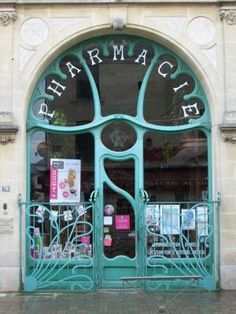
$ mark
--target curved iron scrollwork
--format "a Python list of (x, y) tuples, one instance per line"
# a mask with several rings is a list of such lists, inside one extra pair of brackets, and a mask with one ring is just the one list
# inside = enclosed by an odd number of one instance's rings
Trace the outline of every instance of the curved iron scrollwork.
[(94, 289), (94, 281), (93, 268), (94, 264), (93, 255), (93, 204), (89, 203), (82, 203), (69, 205), (61, 204), (54, 205), (38, 203), (26, 204), (26, 218), (29, 222), (26, 231), (26, 240), (28, 256), (28, 264), (25, 282), (25, 291), (33, 291), (41, 289), (50, 289), (51, 287), (60, 289), (90, 291)]
[[(213, 232), (214, 228), (213, 224), (214, 202), (204, 202), (196, 203), (184, 202), (182, 203), (149, 203), (145, 205), (146, 223), (146, 271), (147, 275), (154, 275), (158, 271), (159, 274), (165, 276), (191, 276), (196, 275), (201, 276), (200, 284), (203, 288), (211, 290), (215, 284), (214, 275), (214, 270), (212, 264), (212, 257), (214, 253), (213, 245)], [(173, 283), (173, 281), (164, 280), (157, 285), (151, 281), (147, 283), (149, 289), (169, 288)], [(181, 285), (182, 282), (174, 281), (175, 285)]]

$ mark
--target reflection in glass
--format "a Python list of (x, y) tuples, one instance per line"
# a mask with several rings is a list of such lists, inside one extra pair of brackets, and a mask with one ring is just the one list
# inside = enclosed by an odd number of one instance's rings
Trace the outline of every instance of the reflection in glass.
[(134, 197), (134, 187), (135, 189), (134, 182), (134, 160), (131, 159), (123, 161), (115, 161), (106, 159), (104, 162), (104, 165), (106, 173), (109, 178), (115, 185), (124, 190)]
[(135, 144), (136, 140), (136, 133), (132, 127), (125, 123), (121, 122), (113, 122), (104, 128), (102, 132), (101, 138), (104, 145), (108, 148), (115, 151), (124, 151), (130, 148)]
[(151, 132), (146, 133), (144, 140), (144, 182), (145, 190), (147, 190), (152, 201), (187, 201), (202, 200), (204, 194), (206, 194), (208, 190), (208, 168), (207, 164), (208, 160), (207, 149), (207, 140), (205, 134), (200, 131), (194, 131), (177, 134), (158, 134)]
[[(54, 74), (48, 75), (43, 83), (43, 89), (47, 95), (54, 96), (54, 100), (39, 99), (33, 106), (33, 114), (39, 119), (46, 119), (51, 124), (57, 126), (71, 126), (87, 124), (93, 120), (94, 116), (94, 105), (92, 92), (89, 80), (83, 68), (76, 58), (69, 56), (62, 59), (60, 63), (60, 69), (67, 77), (64, 81)], [(73, 78), (67, 66), (68, 62), (73, 68)], [(93, 74), (96, 76), (95, 69), (91, 69)], [(43, 114), (39, 112), (48, 112), (48, 115)], [(59, 87), (56, 87), (58, 82)]]
[(106, 257), (111, 258), (122, 255), (131, 258), (135, 258), (135, 220), (134, 211), (131, 205), (125, 198), (113, 191), (106, 185), (104, 185), (104, 231), (103, 229), (104, 237), (104, 253)]
[(190, 119), (198, 119), (204, 114), (204, 105), (201, 100), (195, 97), (185, 100), (184, 96), (191, 94), (195, 87), (195, 82), (188, 74), (182, 74), (173, 79), (171, 77), (178, 67), (174, 58), (166, 55), (159, 60), (150, 77), (145, 94), (144, 105), (144, 117), (147, 122), (158, 125), (167, 125), (172, 126), (186, 124), (188, 123)]
[[(132, 116), (136, 116), (136, 106), (140, 87), (145, 73), (153, 57), (153, 48), (147, 43), (144, 45), (138, 45), (135, 47), (133, 55), (128, 55), (128, 42), (124, 40), (115, 39), (110, 42), (108, 50), (109, 54), (107, 57), (102, 52), (102, 47), (98, 45), (87, 46), (84, 51), (96, 49), (100, 52), (98, 56), (102, 61), (98, 63), (96, 58), (96, 64), (92, 65), (89, 57), (85, 51), (83, 55), (91, 71), (95, 72), (94, 78), (99, 89), (99, 93), (101, 105), (101, 112), (103, 116), (119, 113), (126, 114)], [(148, 51), (146, 58), (146, 65), (141, 63), (145, 61), (141, 58), (138, 62), (134, 62), (142, 52), (144, 48)], [(123, 53), (114, 52), (113, 46), (117, 46), (119, 51), (119, 47), (123, 46)]]
[(49, 194), (50, 188), (49, 184), (50, 178), (50, 158), (73, 159), (77, 159), (81, 160), (81, 195), (80, 197), (81, 201), (88, 201), (90, 194), (94, 188), (94, 141), (92, 135), (87, 133), (76, 135), (72, 135), (52, 134), (41, 131), (37, 131), (32, 135), (31, 146), (31, 200), (45, 201), (45, 202), (49, 201)]
[(193, 258), (195, 259), (207, 257), (210, 252), (209, 247), (209, 221), (210, 211), (207, 205), (196, 206), (196, 204), (189, 202), (191, 203), (175, 204), (168, 203), (162, 204), (147, 204), (145, 211), (147, 230), (146, 244), (147, 246), (147, 256), (151, 259), (168, 259)]
[[(59, 264), (59, 260), (71, 260), (78, 261), (78, 259), (91, 258), (93, 254), (93, 230), (92, 223), (93, 219), (92, 214), (92, 207), (85, 203), (80, 203), (79, 206), (58, 205), (48, 206), (37, 205), (30, 207), (30, 225), (31, 237), (35, 240), (35, 244), (30, 247), (30, 257), (35, 260), (38, 259), (52, 261)], [(59, 273), (60, 266), (55, 267)], [(55, 223), (56, 223), (59, 229), (55, 228)], [(83, 207), (83, 212), (79, 209)], [(42, 221), (39, 217), (43, 217)]]

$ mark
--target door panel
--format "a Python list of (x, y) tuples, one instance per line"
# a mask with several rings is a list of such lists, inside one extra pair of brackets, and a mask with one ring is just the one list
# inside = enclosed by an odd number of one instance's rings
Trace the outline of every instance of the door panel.
[(135, 217), (134, 210), (131, 204), (123, 197), (119, 194), (113, 191), (104, 183), (104, 226), (103, 230), (104, 236), (104, 255), (108, 258), (113, 258), (121, 255), (126, 256), (130, 258), (134, 258), (136, 254), (135, 249)]
[(101, 225), (101, 230), (103, 245), (101, 252), (102, 269), (101, 270), (101, 287), (110, 287), (121, 286), (120, 277), (129, 276), (137, 276), (139, 270), (137, 252), (137, 233), (138, 229), (137, 222), (137, 203), (134, 197), (135, 193), (135, 169), (135, 161), (130, 158), (123, 160), (111, 160), (107, 158), (102, 158), (100, 167), (101, 171), (100, 175), (101, 179), (101, 206), (103, 218)]

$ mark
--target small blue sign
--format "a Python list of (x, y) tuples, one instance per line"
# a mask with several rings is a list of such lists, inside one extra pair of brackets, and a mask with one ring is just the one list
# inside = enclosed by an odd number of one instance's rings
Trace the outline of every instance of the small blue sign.
[(10, 192), (10, 186), (2, 186), (2, 192)]

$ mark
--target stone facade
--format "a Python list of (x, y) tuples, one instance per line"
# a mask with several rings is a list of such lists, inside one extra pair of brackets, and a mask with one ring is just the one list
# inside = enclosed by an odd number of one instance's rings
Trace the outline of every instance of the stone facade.
[(1, 62), (0, 107), (0, 160), (1, 164), (0, 179), (0, 218), (13, 218), (12, 232), (0, 233), (0, 290), (19, 290), (19, 266), (23, 261), (20, 256), (20, 244), (24, 241), (19, 236), (19, 228), (20, 214), (17, 202), (19, 193), (25, 200), (26, 192), (26, 129), (25, 124), (29, 100), (33, 88), (43, 71), (54, 58), (67, 48), (80, 41), (97, 35), (118, 33), (140, 35), (162, 43), (180, 55), (187, 61), (203, 84), (209, 101), (212, 120), (212, 154), (213, 192), (216, 198), (217, 193), (221, 193), (221, 201), (219, 227), (216, 231), (219, 236), (219, 244), (220, 248), (219, 263), (221, 278), (221, 288), (226, 289), (236, 289), (236, 199), (235, 187), (236, 181), (236, 90), (235, 86), (236, 76), (236, 7), (235, 3), (225, 5), (216, 1), (195, 3), (191, 1), (181, 3), (145, 1), (43, 1), (0, 1), (0, 58)]

